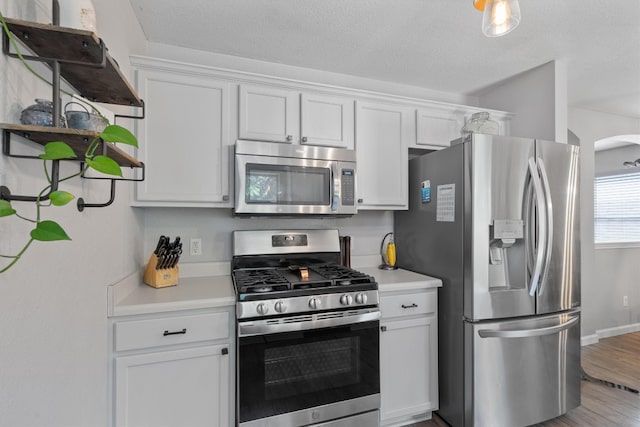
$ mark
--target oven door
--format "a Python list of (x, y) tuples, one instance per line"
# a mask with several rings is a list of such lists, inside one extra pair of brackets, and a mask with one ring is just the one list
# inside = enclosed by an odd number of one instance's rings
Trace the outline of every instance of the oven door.
[[(237, 370), (238, 380), (238, 418), (240, 426), (297, 426), (315, 424), (379, 409), (379, 319), (341, 325), (239, 337)], [(289, 320), (280, 323), (279, 328), (300, 329), (301, 325)], [(379, 311), (364, 317), (379, 318)], [(239, 323), (239, 333), (244, 328)]]

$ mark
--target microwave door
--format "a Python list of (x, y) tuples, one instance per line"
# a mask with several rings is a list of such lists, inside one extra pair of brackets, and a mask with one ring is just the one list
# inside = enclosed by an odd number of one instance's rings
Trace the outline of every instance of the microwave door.
[(267, 215), (274, 214), (318, 214), (318, 215), (335, 213), (332, 209), (335, 186), (333, 178), (334, 173), (331, 161), (243, 155), (237, 155), (236, 160), (236, 213), (241, 214)]

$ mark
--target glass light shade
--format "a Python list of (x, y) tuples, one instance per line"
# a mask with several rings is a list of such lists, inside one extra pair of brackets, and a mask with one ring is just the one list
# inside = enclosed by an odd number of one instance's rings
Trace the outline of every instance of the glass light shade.
[(494, 37), (503, 35), (509, 33), (519, 25), (521, 18), (519, 5), (517, 0), (486, 0), (483, 16), (482, 31), (488, 37)]

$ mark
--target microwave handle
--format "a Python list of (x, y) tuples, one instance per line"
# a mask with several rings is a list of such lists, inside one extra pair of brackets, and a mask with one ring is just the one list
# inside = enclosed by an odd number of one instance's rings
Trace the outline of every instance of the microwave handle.
[(339, 204), (340, 182), (339, 166), (338, 162), (332, 162), (330, 170), (331, 172), (331, 192), (330, 196), (331, 204), (331, 210), (334, 212), (338, 210)]

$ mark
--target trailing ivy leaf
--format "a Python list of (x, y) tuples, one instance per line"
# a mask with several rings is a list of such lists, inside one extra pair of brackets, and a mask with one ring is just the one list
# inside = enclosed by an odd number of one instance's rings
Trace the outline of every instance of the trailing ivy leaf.
[(50, 220), (46, 220), (38, 223), (35, 229), (30, 232), (31, 237), (35, 240), (42, 241), (52, 241), (67, 240), (71, 240), (64, 230), (55, 222)]
[(109, 125), (99, 135), (101, 139), (108, 142), (121, 143), (133, 146), (138, 147), (137, 138), (127, 129), (117, 125)]
[(120, 166), (112, 159), (106, 156), (99, 155), (91, 159), (88, 158), (85, 160), (88, 165), (99, 172), (111, 175), (122, 176), (122, 172)]
[(50, 197), (51, 203), (55, 206), (63, 206), (70, 202), (75, 196), (72, 194), (65, 191), (55, 191), (50, 194), (49, 199)]
[(65, 143), (60, 141), (50, 142), (45, 145), (45, 153), (38, 156), (42, 159), (47, 160), (55, 160), (64, 159), (77, 158), (77, 156), (73, 150), (69, 145)]
[(0, 217), (3, 217), (12, 215), (16, 213), (16, 212), (12, 207), (9, 201), (4, 200), (0, 200)]

